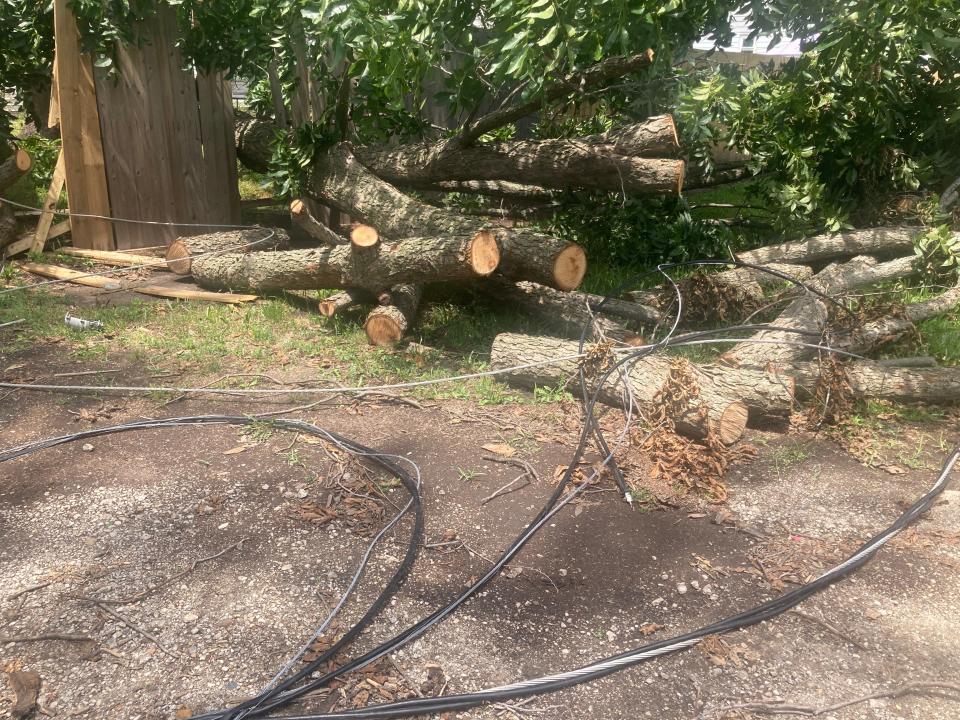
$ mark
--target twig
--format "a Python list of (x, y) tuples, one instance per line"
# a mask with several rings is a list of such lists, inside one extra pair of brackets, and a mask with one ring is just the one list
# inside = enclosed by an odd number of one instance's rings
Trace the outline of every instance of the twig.
[(19, 319), (3, 323), (0, 323), (0, 328), (4, 328), (17, 325), (25, 322), (25, 319)]
[(779, 702), (750, 702), (722, 707), (714, 712), (717, 717), (731, 711), (741, 710), (756, 714), (775, 715), (795, 715), (818, 716), (830, 713), (872, 700), (886, 698), (896, 698), (908, 695), (932, 695), (952, 700), (960, 700), (960, 684), (944, 681), (919, 681), (907, 683), (891, 689), (880, 691), (839, 702), (832, 705), (820, 707)]
[(7, 597), (6, 600), (12, 600), (34, 591), (47, 587), (53, 583), (53, 581), (46, 581), (23, 589)]
[(179, 659), (180, 655), (169, 649), (156, 637), (110, 607), (102, 602), (94, 601), (95, 605), (102, 610), (120, 622), (152, 642), (164, 653), (173, 657)]
[(793, 614), (819, 625), (827, 630), (841, 639), (862, 650), (868, 650), (867, 646), (860, 641), (846, 633), (824, 619), (815, 616), (794, 608), (788, 612)]
[(490, 455), (484, 455), (481, 457), (485, 460), (499, 463), (512, 465), (520, 468), (524, 470), (535, 480), (539, 482), (541, 478), (531, 464), (526, 461), (514, 458), (498, 457)]
[(0, 636), (0, 645), (10, 643), (21, 643), (59, 640), (69, 642), (95, 642), (95, 638), (85, 635), (57, 633), (47, 633), (36, 635)]
[(496, 498), (521, 489), (530, 484), (528, 480), (522, 485), (509, 490), (509, 488), (519, 481), (525, 479), (529, 474), (525, 471), (524, 473), (518, 476), (500, 488), (490, 495), (481, 500), (479, 504), (484, 505)]
[(116, 373), (121, 372), (121, 369), (106, 369), (102, 370), (94, 370), (65, 373), (58, 373), (51, 376), (54, 378), (59, 378), (81, 376), (101, 374)]
[(424, 696), (417, 685), (405, 672), (398, 664), (392, 655), (387, 655), (387, 658), (397, 672), (401, 677), (411, 688), (417, 697), (424, 697)]
[[(463, 548), (467, 550), (470, 553), (479, 557), (492, 565), (496, 564), (493, 560), (480, 553), (466, 543), (461, 540), (460, 542)], [(517, 567), (529, 569), (541, 575), (553, 586), (555, 590), (559, 590), (556, 584), (549, 575), (537, 568), (517, 565)]]
[(140, 601), (152, 594), (193, 572), (201, 564), (217, 559), (230, 551), (241, 547), (249, 538), (245, 537), (235, 543), (209, 556), (194, 560), (188, 568), (173, 576), (159, 583), (129, 597), (120, 599), (112, 599), (81, 596), (72, 596), (74, 597), (99, 604), (124, 605), (132, 604)]

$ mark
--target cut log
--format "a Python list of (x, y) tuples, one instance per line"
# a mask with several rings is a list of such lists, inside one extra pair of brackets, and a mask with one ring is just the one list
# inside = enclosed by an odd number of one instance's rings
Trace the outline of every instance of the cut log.
[(906, 305), (901, 313), (889, 315), (867, 323), (854, 331), (848, 344), (844, 344), (844, 349), (859, 353), (867, 352), (887, 343), (892, 342), (911, 332), (917, 332), (916, 324), (950, 311), (960, 305), (960, 282), (958, 284), (937, 296), (921, 302)]
[(378, 149), (356, 148), (354, 152), (359, 160), (377, 176), (396, 186), (417, 189), (431, 189), (441, 182), (490, 181), (510, 181), (521, 177), (524, 182), (546, 189), (561, 190), (587, 189), (632, 194), (661, 193), (679, 193), (683, 187), (684, 161), (661, 156), (674, 154), (678, 148), (675, 127), (671, 116), (663, 116), (603, 134), (571, 139), (510, 141), (463, 146), (452, 143), (425, 143)]
[(488, 276), (496, 269), (499, 253), (495, 243), (486, 235), (479, 233), (473, 236), (408, 238), (393, 244), (368, 261), (360, 262), (349, 245), (273, 252), (227, 253), (193, 258), (191, 272), (197, 284), (210, 289), (241, 289), (257, 292), (271, 292), (288, 289), (360, 288), (376, 293), (400, 284), (465, 280)]
[[(773, 323), (780, 328), (803, 332), (807, 335), (781, 330), (762, 331), (754, 335), (751, 340), (738, 344), (722, 356), (725, 362), (740, 367), (761, 367), (785, 365), (811, 357), (816, 350), (794, 344), (798, 342), (817, 343), (827, 329), (828, 309), (824, 301), (814, 295), (804, 294), (789, 305)], [(906, 277), (915, 271), (913, 257), (905, 257), (880, 264), (870, 256), (858, 256), (845, 263), (834, 263), (817, 274), (810, 283), (811, 288), (828, 295), (838, 295), (866, 285)]]
[[(579, 338), (584, 328), (589, 324), (606, 338), (621, 341), (630, 341), (638, 337), (620, 324), (626, 320), (634, 324), (639, 332), (640, 326), (655, 323), (661, 315), (656, 310), (622, 300), (610, 300), (603, 307), (602, 312), (595, 309), (604, 301), (603, 297), (577, 292), (563, 292), (535, 283), (523, 281), (515, 283), (501, 280), (496, 282), (484, 282), (479, 285), (480, 289), (505, 305), (516, 308), (541, 320), (545, 325), (561, 332), (567, 337)], [(617, 316), (617, 321), (612, 320), (611, 316)], [(588, 333), (587, 338), (597, 335)]]
[(290, 208), (292, 220), (310, 236), (323, 243), (331, 246), (345, 243), (347, 241), (326, 225), (320, 222), (310, 213), (306, 203), (300, 199), (296, 199), (291, 202)]
[(319, 199), (372, 225), (389, 238), (408, 238), (414, 236), (472, 235), (481, 231), (493, 235), (500, 248), (500, 272), (507, 277), (530, 280), (568, 290), (578, 287), (586, 270), (586, 254), (580, 246), (551, 236), (523, 230), (488, 226), (476, 219), (452, 213), (417, 201), (371, 173), (354, 158), (346, 144), (339, 144), (316, 160), (310, 186)]
[(105, 264), (123, 267), (148, 267), (159, 270), (169, 270), (167, 262), (163, 259), (151, 256), (141, 255), (115, 251), (102, 251), (68, 247), (58, 248), (57, 252), (65, 255), (90, 259)]
[(325, 317), (332, 317), (341, 315), (352, 309), (374, 304), (374, 299), (368, 291), (350, 288), (334, 294), (319, 302), (318, 309), (321, 315)]
[(372, 226), (361, 224), (357, 224), (352, 228), (350, 236), (351, 246), (354, 255), (362, 259), (370, 259), (378, 254), (380, 246), (380, 237), (376, 229)]
[(412, 284), (396, 285), (390, 289), (391, 305), (379, 305), (370, 312), (364, 325), (364, 329), (371, 344), (375, 346), (387, 347), (395, 345), (414, 323), (422, 295), (422, 286)]
[(115, 278), (85, 273), (53, 265), (28, 262), (22, 262), (17, 265), (27, 271), (43, 276), (71, 282), (76, 284), (103, 289), (124, 290), (152, 296), (177, 299), (210, 301), (231, 304), (254, 301), (258, 299), (255, 295), (213, 292), (156, 285), (126, 285)]
[(4, 191), (30, 170), (32, 166), (32, 158), (26, 151), (20, 148), (15, 148), (10, 156), (0, 163), (0, 191)]
[[(926, 368), (914, 368), (892, 367), (879, 363), (867, 361), (857, 361), (842, 366), (854, 396), (860, 399), (884, 399), (901, 402), (923, 402), (937, 404), (950, 404), (960, 401), (960, 368), (952, 367)], [(795, 363), (790, 369), (799, 387), (807, 394), (813, 395), (820, 377), (820, 368), (817, 362)]]
[(818, 235), (805, 240), (764, 247), (737, 254), (739, 260), (757, 265), (762, 265), (770, 263), (813, 264), (864, 254), (899, 254), (912, 251), (914, 239), (923, 232), (923, 228), (907, 227), (879, 227), (832, 234)]
[[(661, 408), (674, 413), (671, 417), (680, 432), (695, 437), (703, 437), (712, 429), (727, 445), (740, 437), (749, 417), (754, 422), (784, 422), (793, 406), (793, 384), (789, 379), (762, 372), (704, 365), (689, 365), (696, 386), (697, 398), (679, 409), (669, 410), (678, 403), (668, 402)], [(559, 357), (577, 355), (578, 343), (559, 339), (506, 333), (495, 337), (491, 354), (491, 366), (496, 369), (505, 369), (532, 363), (545, 363), (534, 367), (510, 370), (499, 376), (512, 385), (529, 388), (538, 387), (554, 387), (568, 383), (577, 374), (578, 360), (556, 361)], [(666, 385), (671, 371), (673, 359), (662, 355), (653, 355), (628, 363), (624, 369), (634, 401), (655, 412), (659, 393)], [(599, 399), (606, 404), (622, 406), (624, 402), (623, 378), (615, 374), (600, 391)], [(570, 389), (579, 392), (579, 383), (573, 382)]]
[(286, 232), (280, 229), (255, 228), (249, 229), (180, 237), (171, 244), (166, 251), (165, 258), (170, 270), (179, 275), (187, 275), (191, 273), (193, 264), (197, 259), (215, 254), (246, 252), (255, 250), (265, 251), (287, 246), (289, 242)]
[[(310, 194), (321, 201), (374, 227), (384, 236), (395, 240), (412, 237), (432, 237), (473, 235), (483, 229), (493, 234), (500, 248), (500, 269), (502, 274), (520, 280), (530, 280), (562, 289), (575, 289), (581, 282), (586, 269), (586, 254), (579, 246), (552, 236), (514, 228), (493, 227), (479, 219), (450, 212), (416, 200), (373, 174), (354, 157), (348, 143), (340, 143), (316, 158), (308, 184)], [(238, 134), (243, 149), (237, 151), (243, 162), (253, 169), (266, 167), (270, 159), (269, 146), (256, 141), (265, 131), (246, 120)]]

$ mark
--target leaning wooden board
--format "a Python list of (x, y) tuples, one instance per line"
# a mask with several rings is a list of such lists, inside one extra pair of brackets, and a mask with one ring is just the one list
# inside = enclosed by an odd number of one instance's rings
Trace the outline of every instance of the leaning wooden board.
[(152, 296), (190, 300), (199, 300), (232, 304), (255, 301), (259, 298), (255, 295), (215, 292), (187, 289), (180, 289), (150, 285), (141, 285), (122, 287), (115, 278), (85, 273), (54, 265), (29, 262), (22, 262), (17, 265), (27, 271), (43, 276), (92, 287), (102, 288), (121, 289)]

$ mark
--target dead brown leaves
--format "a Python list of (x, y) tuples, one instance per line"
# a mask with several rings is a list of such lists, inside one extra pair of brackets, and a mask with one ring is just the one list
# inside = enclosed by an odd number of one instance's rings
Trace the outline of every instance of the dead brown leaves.
[(711, 635), (703, 639), (697, 646), (702, 652), (706, 654), (713, 665), (720, 667), (731, 665), (737, 668), (741, 668), (749, 662), (755, 662), (757, 658), (756, 654), (749, 650), (745, 644), (741, 643), (736, 645), (729, 643), (718, 635)]

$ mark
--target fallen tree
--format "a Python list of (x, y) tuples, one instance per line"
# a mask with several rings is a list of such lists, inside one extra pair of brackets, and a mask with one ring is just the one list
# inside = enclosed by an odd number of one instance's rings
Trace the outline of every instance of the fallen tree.
[(178, 240), (192, 258), (190, 272), (199, 285), (210, 289), (242, 289), (254, 292), (271, 292), (290, 289), (358, 288), (377, 292), (402, 284), (473, 279), (490, 275), (497, 267), (500, 255), (495, 240), (488, 233), (481, 232), (471, 235), (403, 239), (391, 245), (358, 252), (356, 244), (271, 252), (225, 252), (197, 257), (193, 237)]
[[(676, 359), (660, 355), (652, 355), (632, 361), (600, 388), (599, 399), (606, 404), (622, 407), (627, 405), (626, 390), (644, 414), (653, 417), (664, 412), (683, 434), (701, 438), (712, 432), (727, 445), (740, 438), (748, 421), (784, 423), (793, 406), (793, 382), (788, 378), (758, 371), (734, 369), (716, 365), (685, 365), (690, 379), (686, 398), (673, 391), (668, 385)], [(572, 357), (578, 354), (578, 343), (555, 338), (504, 333), (495, 337), (491, 352), (491, 367), (504, 371), (500, 377), (510, 384), (525, 388), (563, 386), (579, 395), (580, 387), (575, 380), (580, 362)], [(603, 371), (595, 370), (590, 374), (594, 378)], [(607, 362), (617, 361), (613, 356)]]
[(5, 190), (16, 182), (21, 177), (31, 170), (32, 164), (32, 158), (26, 151), (20, 148), (15, 148), (7, 158), (0, 163), (0, 192)]

